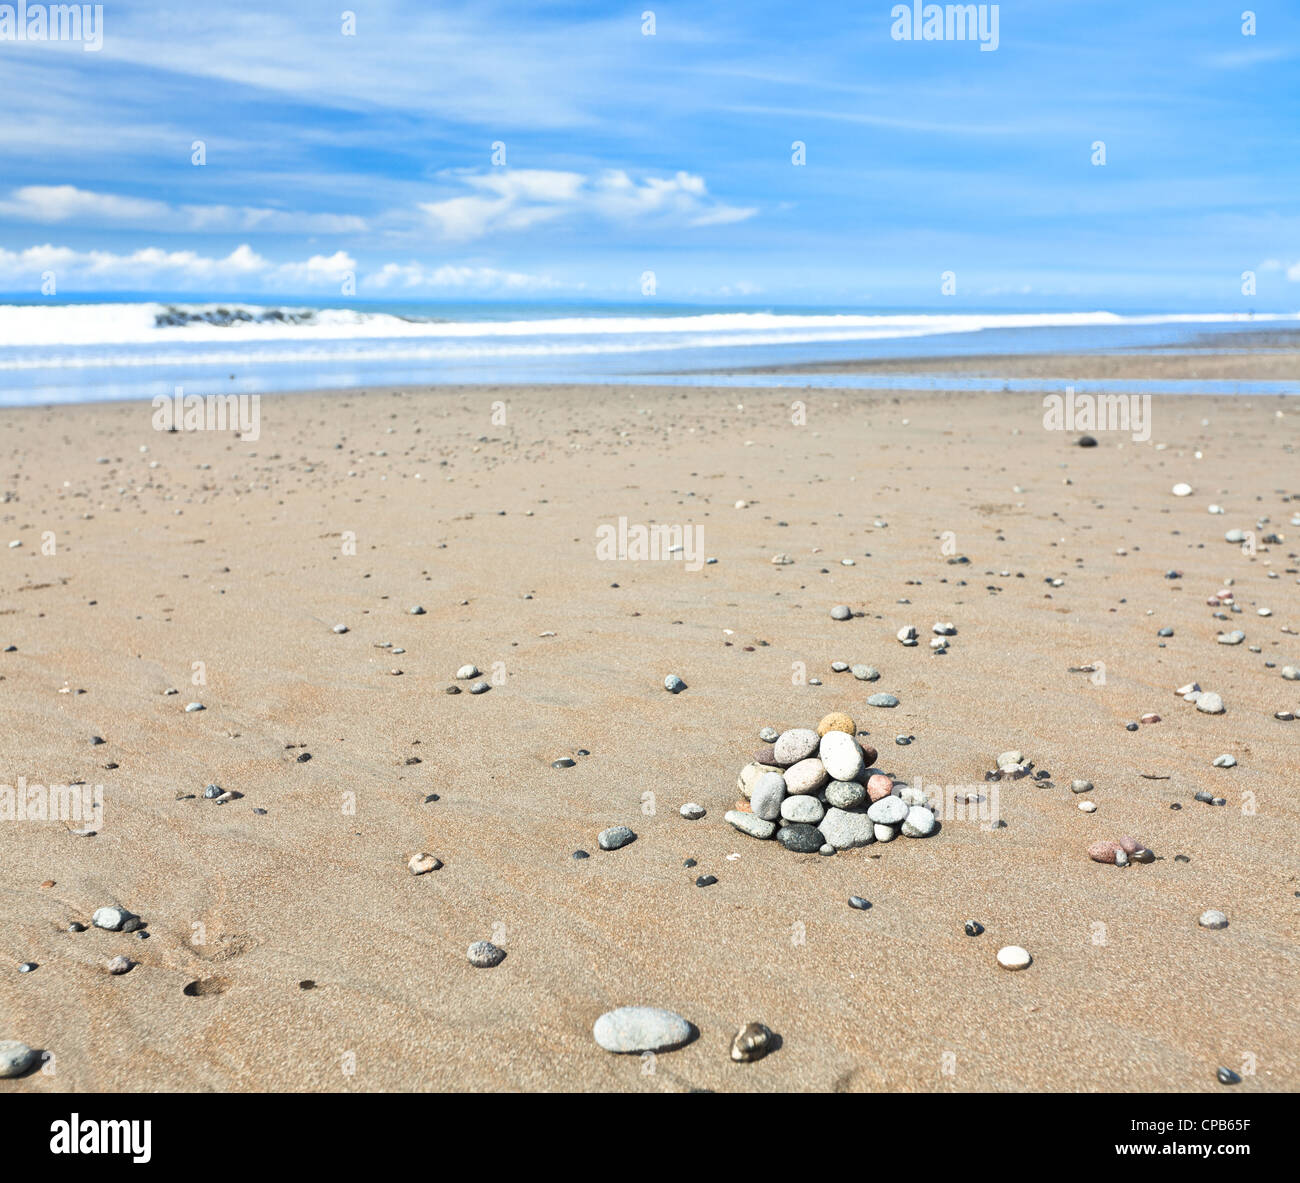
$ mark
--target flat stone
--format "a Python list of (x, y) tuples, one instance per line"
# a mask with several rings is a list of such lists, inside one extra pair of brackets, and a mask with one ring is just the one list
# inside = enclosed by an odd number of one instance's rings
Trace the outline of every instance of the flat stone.
[(872, 844), (876, 839), (874, 824), (866, 813), (848, 811), (838, 808), (829, 808), (818, 826), (826, 842), (837, 850), (845, 850)]
[(781, 805), (787, 794), (786, 778), (781, 773), (765, 773), (756, 783), (750, 798), (752, 814), (760, 819), (771, 821), (781, 816)]
[(777, 830), (776, 838), (786, 849), (799, 853), (817, 853), (824, 842), (824, 837), (820, 830), (814, 825), (793, 823), (784, 826)]
[(750, 813), (731, 810), (724, 813), (724, 820), (740, 831), (758, 839), (769, 839), (775, 834), (777, 827), (775, 822), (759, 818)]
[(817, 752), (821, 739), (815, 730), (804, 728), (787, 730), (779, 736), (774, 746), (777, 765), (790, 766), (810, 757)]
[(902, 834), (907, 837), (918, 838), (929, 836), (935, 830), (937, 823), (935, 815), (931, 810), (921, 805), (913, 805), (908, 811), (901, 828)]
[(887, 708), (892, 708), (899, 705), (899, 699), (894, 695), (887, 693), (877, 693), (868, 697), (867, 704), (874, 707)]
[(1227, 917), (1223, 912), (1211, 909), (1202, 913), (1198, 920), (1200, 926), (1211, 929), (1223, 929), (1228, 927), (1229, 922)]
[(417, 876), (429, 873), (442, 867), (442, 861), (429, 853), (417, 853), (408, 861), (408, 867), (412, 874)]
[(867, 791), (864, 785), (857, 781), (846, 782), (842, 781), (833, 781), (824, 789), (824, 796), (830, 805), (839, 809), (850, 809), (864, 803), (867, 798)]
[(829, 730), (822, 737), (819, 748), (819, 759), (830, 778), (840, 781), (854, 781), (865, 767), (862, 750), (851, 733), (847, 733), (843, 730)]
[(1229, 754), (1223, 754), (1213, 760), (1213, 766), (1223, 768), (1227, 768), (1235, 766), (1237, 762), (1236, 758)]
[(881, 675), (877, 669), (868, 665), (856, 664), (851, 667), (851, 671), (853, 675), (857, 680), (869, 681), (875, 681), (879, 679)]
[(997, 954), (997, 961), (1004, 968), (1011, 970), (1020, 970), (1030, 966), (1033, 957), (1024, 948), (1017, 946), (1007, 946), (1000, 949)]
[(785, 785), (789, 794), (813, 793), (826, 784), (829, 778), (821, 759), (812, 756), (795, 764), (785, 770)]
[(1086, 780), (1073, 780), (1071, 783), (1071, 791), (1078, 794), (1092, 791), (1094, 787), (1093, 782)]
[(707, 812), (705, 808), (696, 803), (692, 802), (681, 806), (679, 812), (682, 817), (688, 820), (698, 820), (704, 817)]
[(781, 802), (779, 814), (782, 819), (789, 822), (816, 825), (821, 822), (826, 809), (815, 797), (808, 795), (794, 795), (787, 798)]
[(629, 1006), (619, 1008), (601, 1015), (594, 1024), (593, 1033), (596, 1042), (602, 1049), (615, 1054), (631, 1054), (668, 1051), (686, 1044), (693, 1036), (693, 1026), (680, 1015), (664, 1009), (642, 1006)]
[(899, 798), (891, 795), (875, 802), (867, 809), (867, 816), (874, 822), (889, 825), (897, 825), (902, 823), (908, 815), (909, 807)]
[(2, 1040), (0, 1044), (0, 1078), (17, 1077), (28, 1071), (36, 1061), (37, 1053), (24, 1043), (14, 1040)]
[(1204, 713), (1215, 714), (1223, 713), (1225, 709), (1223, 698), (1216, 692), (1203, 692), (1196, 700), (1196, 709)]
[(500, 964), (506, 958), (506, 952), (490, 942), (486, 941), (478, 941), (471, 944), (467, 950), (467, 958), (472, 965), (479, 968), (491, 968)]
[(636, 835), (630, 828), (621, 825), (606, 829), (598, 835), (598, 843), (603, 850), (612, 851), (625, 846), (635, 840)]
[(1002, 768), (1016, 766), (1023, 764), (1025, 760), (1023, 753), (1017, 750), (1010, 750), (1002, 753), (998, 756), (996, 762), (998, 767)]

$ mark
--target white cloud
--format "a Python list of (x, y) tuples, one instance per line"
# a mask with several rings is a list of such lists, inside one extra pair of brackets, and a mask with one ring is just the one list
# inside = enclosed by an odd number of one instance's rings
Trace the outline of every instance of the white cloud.
[(534, 290), (559, 286), (551, 277), (517, 272), (502, 271), (494, 268), (446, 264), (433, 268), (414, 263), (404, 264), (389, 263), (365, 280), (366, 286), (378, 288), (398, 287), (405, 288), (444, 288), (490, 290)]
[(1300, 282), (1300, 261), (1297, 261), (1288, 267), (1286, 273), (1288, 280), (1294, 282)]
[(544, 170), (513, 170), (473, 174), (459, 173), (446, 175), (475, 192), (419, 206), (435, 229), (447, 240), (466, 241), (492, 233), (520, 231), (547, 221), (573, 216), (596, 217), (623, 225), (655, 221), (695, 227), (737, 222), (753, 216), (757, 209), (729, 206), (711, 197), (702, 177), (679, 170), (673, 177), (647, 177), (638, 181), (622, 170), (608, 170), (592, 176), (571, 172)]
[(7, 200), (0, 200), (0, 217), (21, 221), (51, 224), (70, 222), (86, 225), (140, 225), (154, 229), (309, 234), (359, 234), (367, 231), (366, 219), (351, 215), (304, 213), (243, 206), (211, 205), (173, 206), (163, 202), (84, 190), (72, 185), (30, 185), (13, 190)]

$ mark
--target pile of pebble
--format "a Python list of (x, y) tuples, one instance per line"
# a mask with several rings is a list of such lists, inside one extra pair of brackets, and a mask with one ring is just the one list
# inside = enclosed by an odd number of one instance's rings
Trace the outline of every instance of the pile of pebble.
[(923, 791), (895, 781), (876, 767), (877, 750), (859, 743), (856, 724), (850, 716), (837, 712), (825, 716), (815, 729), (797, 728), (778, 734), (765, 727), (759, 738), (771, 739), (741, 771), (737, 783), (743, 798), (723, 816), (734, 828), (756, 839), (775, 839), (792, 852), (826, 854), (894, 839), (899, 834), (919, 839), (935, 832), (938, 823)]

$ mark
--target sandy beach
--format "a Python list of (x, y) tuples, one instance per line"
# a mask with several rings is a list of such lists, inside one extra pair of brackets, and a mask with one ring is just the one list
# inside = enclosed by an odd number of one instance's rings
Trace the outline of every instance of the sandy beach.
[[(53, 1057), (0, 1092), (110, 1090), (1116, 1091), (1217, 1089), (1216, 1067), (1244, 1072), (1241, 1092), (1300, 1086), (1300, 1019), (1296, 1018), (1300, 738), (1300, 685), (1279, 672), (1300, 662), (1298, 397), (1154, 397), (1150, 442), (1099, 430), (1095, 449), (1044, 426), (1040, 395), (487, 386), (265, 397), (256, 443), (227, 432), (153, 430), (147, 402), (7, 410), (0, 417), (2, 548), (0, 783), (103, 785), (103, 819), (94, 837), (54, 819), (0, 823), (0, 1033)], [(997, 782), (1001, 826), (950, 820), (932, 837), (803, 856), (740, 834), (723, 820), (761, 727), (813, 726), (829, 711), (847, 711), (894, 777), (983, 788), (999, 753), (1018, 748), (1044, 777)], [(605, 1053), (591, 1038), (599, 1014), (631, 1003), (665, 1007), (691, 1020), (699, 1038), (651, 1060)], [(696, 527), (710, 564), (598, 559), (597, 530), (620, 520)], [(730, 1037), (749, 1020), (770, 1026), (781, 1046), (755, 1064), (729, 1060)], [(1157, 859), (1122, 869), (1089, 861), (1090, 843), (1134, 834)], [(139, 913), (150, 935), (67, 928), (108, 903)], [(1224, 714), (1203, 714), (1173, 691), (1189, 681), (1224, 697)], [(484, 939), (507, 951), (497, 968), (471, 967), (465, 948)], [(489, 692), (446, 694), (467, 662), (482, 670)], [(639, 836), (622, 850), (601, 851), (597, 833), (623, 823)], [(994, 960), (1006, 944), (1030, 950), (1032, 966), (1012, 974)], [(927, 647), (935, 621), (957, 627), (946, 654)], [(830, 670), (833, 661), (877, 666), (877, 683)], [(1081, 813), (1073, 779), (1092, 780), (1096, 812)], [(1234, 527), (1260, 538), (1253, 556), (1223, 538)], [(416, 877), (406, 863), (421, 851), (444, 865)], [(223, 805), (202, 796), (208, 783), (241, 794)], [(1230, 918), (1221, 931), (1197, 925), (1211, 907)], [(901, 700), (892, 711), (865, 704), (880, 690)], [(1206, 600), (1229, 586), (1240, 614)], [(137, 963), (121, 977), (104, 969), (115, 954)], [(895, 633), (911, 623), (922, 642), (904, 648)]]

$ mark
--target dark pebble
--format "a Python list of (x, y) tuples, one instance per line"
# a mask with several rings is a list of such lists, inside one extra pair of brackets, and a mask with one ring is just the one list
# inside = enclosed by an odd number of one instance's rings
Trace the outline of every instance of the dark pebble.
[(967, 935), (972, 936), (978, 936), (984, 931), (984, 927), (977, 920), (969, 920), (965, 922), (964, 929)]
[(1175, 810), (1176, 811), (1181, 810), (1182, 807), (1180, 803), (1175, 802), (1170, 805), (1171, 810)]
[(574, 767), (576, 763), (572, 758), (567, 757), (563, 757), (552, 762), (551, 767), (559, 769)]
[(1082, 435), (1077, 442), (1077, 446), (1085, 448), (1098, 447), (1098, 441), (1093, 437), (1089, 435)]
[(267, 810), (263, 808), (254, 808), (253, 810), (254, 814), (259, 815), (267, 815)]
[(1189, 856), (1182, 854), (1175, 854), (1175, 863), (1188, 863), (1191, 861)]
[(301, 752), (296, 758), (296, 762), (303, 763), (310, 761), (313, 758), (309, 752)]
[(1219, 1082), (1225, 1085), (1234, 1085), (1241, 1082), (1241, 1076), (1235, 1072), (1225, 1067), (1218, 1067), (1216, 1075)]
[(1130, 732), (1134, 732), (1140, 729), (1137, 722), (1129, 722), (1125, 724), (1125, 729)]
[(900, 746), (909, 746), (914, 740), (915, 736), (905, 736), (901, 735), (896, 737), (895, 743)]
[(32, 972), (38, 968), (38, 963), (28, 961), (23, 963), (18, 966), (18, 972), (26, 974)]
[(461, 688), (455, 685), (451, 685), (446, 688), (445, 694), (461, 694)]
[(706, 887), (716, 884), (718, 881), (716, 877), (712, 875), (704, 875), (696, 878), (696, 885), (699, 887)]
[(1212, 804), (1214, 799), (1212, 795), (1206, 792), (1200, 791), (1194, 794), (1194, 799), (1201, 802)]
[(84, 932), (86, 931), (86, 925), (75, 921), (69, 924), (67, 931), (75, 933)]
[(692, 858), (686, 858), (683, 863), (684, 867), (689, 868), (695, 867), (698, 861)]
[(787, 849), (797, 853), (817, 853), (825, 842), (822, 832), (811, 824), (796, 823), (781, 827), (776, 834), (776, 839)]
[(90, 741), (93, 746), (98, 746), (103, 744), (106, 742), (101, 736), (92, 736)]
[(589, 750), (585, 749), (577, 749), (576, 755), (580, 757), (585, 757), (591, 754)]
[(302, 990), (311, 990), (316, 988), (316, 981), (308, 979), (299, 982), (299, 988)]
[(574, 851), (571, 857), (576, 860), (586, 859), (590, 857), (588, 852), (580, 849), (575, 851)]
[(856, 896), (850, 896), (848, 900), (849, 905), (854, 909), (863, 910), (868, 910), (871, 906), (869, 901), (862, 897)]
[(222, 795), (224, 790), (219, 786), (214, 784), (210, 784), (205, 787), (203, 795), (205, 799), (214, 799)]

